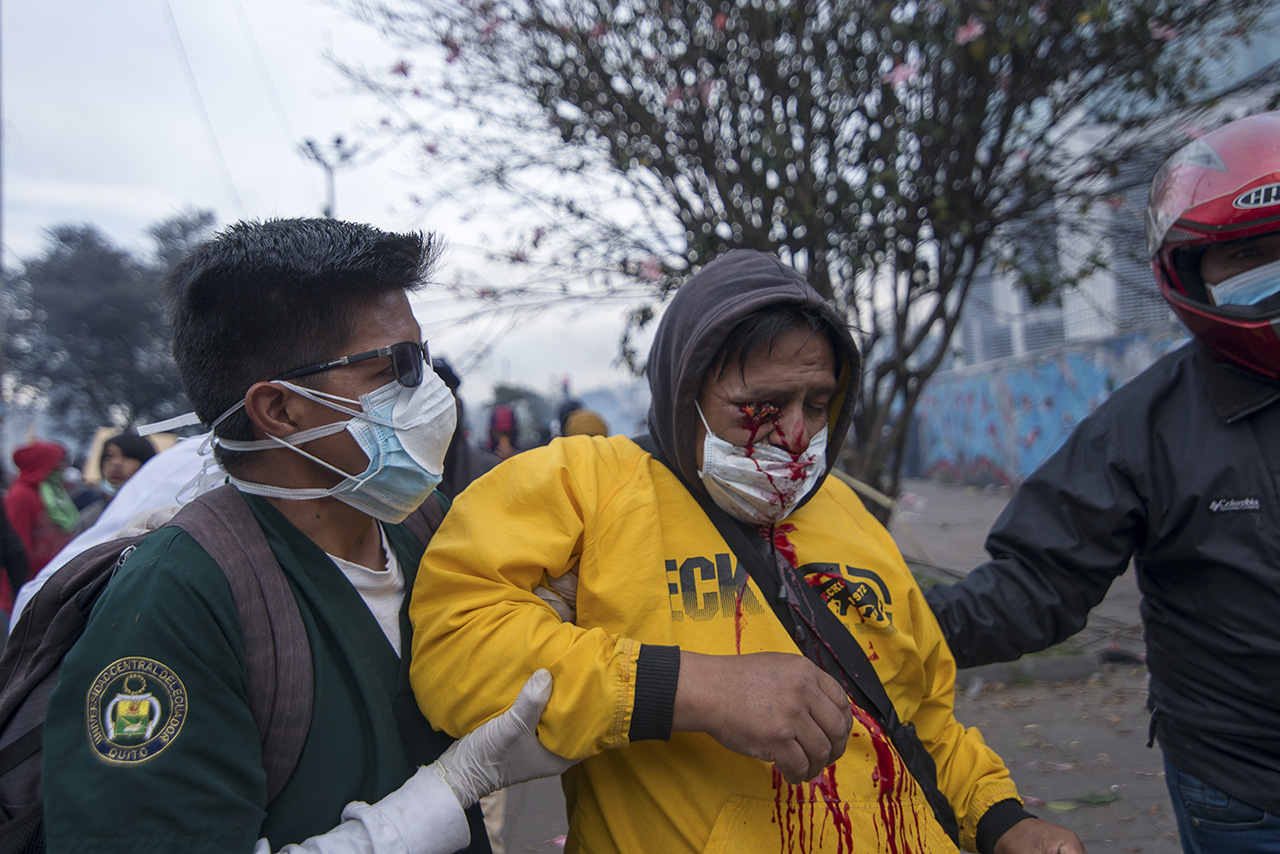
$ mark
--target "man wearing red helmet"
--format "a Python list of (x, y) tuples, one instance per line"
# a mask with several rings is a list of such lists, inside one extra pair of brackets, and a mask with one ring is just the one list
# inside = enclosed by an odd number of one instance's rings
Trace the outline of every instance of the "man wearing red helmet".
[(951, 588), (935, 587), (926, 594), (961, 667), (1013, 659), (1073, 636), (1132, 559), (1137, 568), (1150, 669), (1151, 733), (1164, 750), (1168, 784), (1185, 852), (1280, 852), (1280, 523), (1280, 157), (1280, 112), (1235, 120), (1181, 149), (1157, 173), (1151, 190), (1147, 226), (1152, 263), (1162, 293), (1194, 338), (1121, 387), (1074, 431), (1061, 448), (1024, 482), (990, 532), (986, 546), (992, 558)]

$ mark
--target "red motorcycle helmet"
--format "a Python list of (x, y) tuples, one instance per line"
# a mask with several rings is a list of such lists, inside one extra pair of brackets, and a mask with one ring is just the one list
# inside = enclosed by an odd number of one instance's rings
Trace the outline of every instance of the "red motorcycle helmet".
[(1200, 273), (1200, 257), (1208, 246), (1280, 231), (1280, 112), (1268, 112), (1233, 121), (1184, 146), (1163, 165), (1152, 182), (1147, 211), (1148, 249), (1161, 293), (1191, 334), (1223, 360), (1273, 380), (1280, 380), (1280, 299), (1272, 298), (1252, 306), (1212, 305)]

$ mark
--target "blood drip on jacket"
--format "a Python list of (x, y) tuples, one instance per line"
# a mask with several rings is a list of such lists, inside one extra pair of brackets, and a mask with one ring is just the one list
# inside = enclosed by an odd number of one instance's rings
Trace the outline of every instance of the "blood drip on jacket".
[[(824, 844), (828, 828), (836, 832), (837, 854), (858, 854), (854, 845), (853, 828), (848, 805), (839, 796), (835, 776), (835, 765), (825, 767), (816, 780), (793, 785), (787, 784), (776, 767), (772, 771), (772, 779), (775, 792), (774, 822), (779, 826), (781, 852), (805, 854)], [(823, 813), (819, 816), (816, 809), (820, 802), (824, 807)]]
[[(850, 706), (854, 717), (868, 732), (876, 758), (876, 765), (872, 773), (872, 782), (877, 792), (880, 815), (889, 854), (915, 854), (916, 850), (911, 845), (902, 797), (909, 794), (910, 774), (880, 725), (851, 699)], [(782, 834), (783, 850), (790, 854), (795, 843), (791, 826), (792, 802), (799, 797), (789, 790), (797, 787), (788, 785), (786, 827), (782, 827), (783, 779), (775, 767), (773, 779), (775, 791), (775, 816)], [(794, 525), (783, 524), (759, 529), (793, 568), (798, 568), (797, 551), (787, 536), (796, 529)], [(829, 813), (834, 809), (838, 813), (835, 774), (835, 765), (828, 767), (830, 797), (834, 802), (826, 801), (828, 789), (822, 790)], [(919, 812), (913, 808), (911, 817), (917, 843), (924, 838)], [(828, 643), (819, 636), (815, 627), (810, 625), (814, 638), (825, 646), (831, 657), (836, 657)], [(840, 854), (845, 851), (843, 836), (838, 842)], [(801, 826), (801, 853), (806, 850), (803, 846), (804, 833)], [(850, 822), (845, 804), (844, 823)], [(853, 854), (851, 838), (848, 851)], [(827, 780), (825, 770), (823, 780)]]
[[(876, 756), (876, 767), (872, 774), (872, 781), (877, 787), (881, 821), (886, 830), (890, 854), (912, 854), (909, 838), (903, 798), (908, 796), (910, 774), (878, 723), (856, 704), (851, 701), (850, 705), (855, 719), (869, 732)], [(912, 816), (917, 842), (924, 837), (918, 812), (912, 809)]]
[(798, 564), (798, 552), (789, 539), (789, 534), (796, 530), (796, 526), (790, 522), (759, 528), (761, 535), (771, 542), (774, 549), (785, 558), (794, 569)]

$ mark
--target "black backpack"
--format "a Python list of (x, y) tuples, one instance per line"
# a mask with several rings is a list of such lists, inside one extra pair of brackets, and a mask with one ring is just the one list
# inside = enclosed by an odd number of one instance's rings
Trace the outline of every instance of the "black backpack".
[[(215, 560), (227, 578), (244, 631), (247, 679), (251, 709), (259, 730), (270, 804), (293, 776), (309, 730), (314, 700), (314, 675), (309, 640), (289, 584), (243, 496), (232, 486), (223, 486), (193, 500), (165, 525), (181, 527)], [(93, 607), (118, 569), (145, 535), (115, 539), (84, 551), (55, 572), (24, 609), (0, 657), (0, 854), (42, 854), (45, 850), (41, 773), (43, 724), (50, 695), (58, 679), (63, 657), (82, 634)], [(403, 523), (423, 545), (443, 519), (445, 502), (429, 499)]]

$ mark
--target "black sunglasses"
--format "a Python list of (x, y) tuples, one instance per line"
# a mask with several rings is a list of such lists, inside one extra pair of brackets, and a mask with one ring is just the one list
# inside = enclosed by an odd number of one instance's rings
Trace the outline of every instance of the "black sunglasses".
[(321, 363), (297, 369), (279, 375), (271, 381), (290, 379), (312, 374), (370, 359), (386, 356), (391, 356), (395, 378), (403, 387), (414, 388), (420, 385), (424, 377), (424, 363), (430, 363), (429, 351), (427, 342), (404, 341), (374, 350), (340, 357)]

